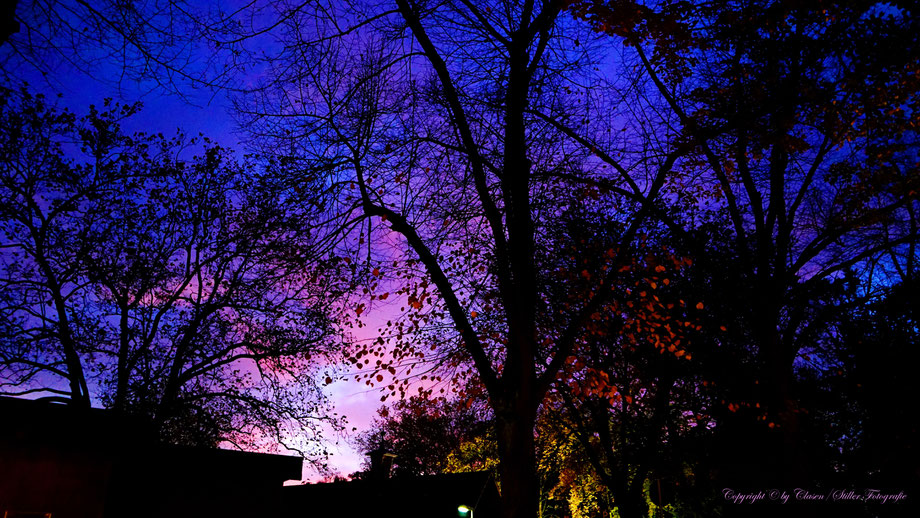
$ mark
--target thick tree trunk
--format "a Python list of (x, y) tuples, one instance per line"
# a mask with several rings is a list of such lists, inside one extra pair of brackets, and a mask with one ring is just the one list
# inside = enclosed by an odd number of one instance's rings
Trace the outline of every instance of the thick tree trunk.
[(68, 308), (63, 293), (62, 283), (59, 283), (49, 261), (44, 254), (44, 247), (38, 244), (37, 248), (36, 259), (47, 283), (57, 315), (57, 337), (60, 343), (67, 369), (68, 381), (71, 393), (70, 404), (79, 407), (90, 407), (91, 403), (82, 362), (77, 347), (68, 313)]
[(808, 452), (802, 452), (798, 411), (793, 396), (793, 367), (796, 351), (790, 350), (784, 341), (777, 327), (779, 320), (779, 303), (766, 303), (761, 306), (757, 338), (760, 356), (765, 368), (763, 383), (764, 387), (764, 400), (768, 415), (768, 423), (773, 422), (776, 428), (769, 434), (770, 442), (764, 450), (765, 457), (764, 462), (771, 466), (773, 483), (794, 487), (807, 483), (806, 459)]
[(498, 440), (500, 463), (500, 481), (502, 508), (501, 517), (506, 518), (536, 518), (538, 514), (539, 483), (536, 473), (536, 456), (534, 436), (536, 410), (524, 408), (520, 405), (515, 405), (515, 412), (500, 412), (496, 419), (496, 429)]

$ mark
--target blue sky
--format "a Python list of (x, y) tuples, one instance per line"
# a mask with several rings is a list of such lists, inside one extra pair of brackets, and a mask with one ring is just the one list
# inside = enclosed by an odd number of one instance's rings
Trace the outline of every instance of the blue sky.
[[(240, 133), (232, 114), (232, 105), (224, 93), (214, 95), (204, 90), (188, 90), (185, 99), (167, 93), (153, 84), (120, 78), (121, 68), (116, 62), (87, 71), (61, 63), (47, 63), (56, 72), (47, 79), (35, 70), (25, 66), (15, 67), (10, 71), (17, 77), (8, 86), (15, 87), (25, 81), (34, 93), (43, 93), (50, 98), (60, 97), (57, 102), (78, 115), (86, 113), (90, 104), (101, 105), (107, 97), (123, 103), (143, 102), (143, 111), (123, 123), (123, 128), (129, 132), (139, 131), (172, 135), (180, 130), (188, 136), (195, 136), (201, 133), (224, 146), (233, 148), (239, 154), (245, 153), (244, 133)], [(360, 432), (370, 425), (376, 410), (381, 405), (379, 392), (353, 380), (353, 376), (345, 376), (327, 387), (327, 391), (335, 406), (334, 410), (348, 418), (348, 434), (353, 437), (352, 426)], [(326, 432), (330, 454), (330, 468), (342, 475), (347, 475), (360, 469), (363, 458), (350, 444), (349, 437), (338, 436)], [(305, 462), (304, 479), (313, 480), (320, 478)]]

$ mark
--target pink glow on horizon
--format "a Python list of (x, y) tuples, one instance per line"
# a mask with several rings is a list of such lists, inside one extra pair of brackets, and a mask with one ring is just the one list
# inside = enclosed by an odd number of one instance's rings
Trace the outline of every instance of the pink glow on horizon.
[[(87, 112), (89, 105), (100, 106), (107, 97), (123, 103), (131, 103), (141, 99), (145, 107), (136, 115), (124, 121), (123, 126), (126, 132), (142, 131), (170, 136), (180, 130), (190, 136), (196, 136), (201, 133), (226, 146), (234, 147), (238, 156), (242, 156), (241, 143), (236, 131), (234, 120), (228, 114), (230, 103), (220, 96), (212, 97), (206, 91), (192, 97), (193, 106), (175, 97), (160, 95), (151, 86), (126, 81), (116, 86), (101, 83), (67, 69), (53, 86), (53, 90), (41, 79), (30, 81), (34, 91), (43, 90), (52, 99), (56, 98), (56, 90), (64, 92), (58, 104), (79, 115)], [(384, 405), (380, 400), (382, 393), (378, 387), (373, 388), (354, 380), (355, 373), (345, 367), (341, 376), (325, 388), (338, 414), (347, 416), (348, 426), (345, 436), (336, 437), (332, 432), (326, 434), (330, 452), (329, 467), (341, 475), (346, 476), (361, 469), (363, 458), (349, 443), (356, 434), (368, 429), (380, 407)], [(390, 318), (398, 318), (398, 298), (391, 294), (389, 303), (374, 302), (362, 318), (366, 326), (352, 330), (354, 340), (376, 340), (378, 328)], [(398, 237), (390, 233), (380, 245), (398, 250), (403, 246)], [(324, 477), (305, 463), (303, 480), (316, 481)], [(354, 316), (354, 304), (349, 304), (340, 309)], [(146, 304), (155, 305), (162, 299), (153, 294)], [(191, 293), (196, 287), (189, 284), (182, 293)], [(246, 369), (256, 371), (251, 365)]]

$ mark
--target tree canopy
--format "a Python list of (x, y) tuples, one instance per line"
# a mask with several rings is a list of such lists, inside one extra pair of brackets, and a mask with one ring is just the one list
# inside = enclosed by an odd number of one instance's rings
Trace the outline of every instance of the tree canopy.
[[(41, 35), (57, 56), (84, 56), (65, 36), (96, 23), (104, 49), (124, 48), (123, 70), (179, 90), (182, 82), (226, 89), (253, 156), (237, 163), (218, 145), (206, 142), (200, 156), (180, 159), (182, 139), (122, 135), (116, 123), (135, 108), (106, 105), (83, 119), (48, 108), (40, 98), (4, 104), (6, 174), (5, 250), (28, 258), (4, 263), (2, 366), (6, 387), (31, 392), (41, 370), (47, 393), (88, 405), (96, 386), (114, 409), (141, 409), (178, 438), (187, 430), (229, 430), (237, 416), (257, 414), (267, 423), (283, 421), (293, 401), (318, 401), (311, 364), (334, 344), (334, 328), (380, 320), (376, 335), (350, 345), (344, 357), (359, 382), (401, 399), (363, 440), (368, 450), (387, 444), (403, 451), (401, 469), (417, 474), (453, 469), (470, 449), (495, 454), (506, 518), (561, 512), (564, 493), (570, 513), (640, 517), (654, 511), (705, 516), (735, 505), (718, 494), (727, 483), (756, 487), (822, 487), (850, 475), (857, 484), (880, 482), (879, 467), (917, 479), (891, 449), (916, 437), (916, 425), (896, 409), (870, 402), (904, 380), (895, 367), (888, 382), (880, 360), (908, 356), (915, 321), (903, 301), (917, 278), (920, 51), (916, 7), (905, 2), (531, 1), (256, 2), (237, 9), (183, 9), (178, 1), (102, 8), (59, 2), (17, 16), (26, 29), (6, 41), (22, 57), (46, 48), (26, 35)], [(465, 438), (446, 402), (423, 400), (454, 387), (461, 394), (458, 408), (483, 407), (492, 432)], [(325, 308), (346, 294), (349, 318), (333, 322)], [(58, 21), (49, 32), (26, 22), (39, 18)], [(183, 19), (172, 38), (163, 21)]]
[(316, 258), (308, 228), (299, 223), (306, 211), (285, 195), (286, 187), (250, 161), (238, 163), (224, 149), (206, 139), (200, 144), (179, 135), (172, 138), (120, 131), (120, 123), (140, 108), (108, 102), (81, 117), (55, 107), (50, 100), (23, 92), (5, 94), (0, 104), (2, 188), (2, 317), (3, 341), (0, 354), (3, 394), (49, 397), (84, 406), (102, 403), (118, 411), (150, 418), (165, 440), (188, 444), (215, 444), (224, 441), (255, 448), (263, 437), (279, 439), (315, 455), (320, 444), (304, 434), (315, 429), (314, 420), (334, 423), (314, 375), (332, 355), (339, 340), (327, 306), (343, 288), (333, 269)]

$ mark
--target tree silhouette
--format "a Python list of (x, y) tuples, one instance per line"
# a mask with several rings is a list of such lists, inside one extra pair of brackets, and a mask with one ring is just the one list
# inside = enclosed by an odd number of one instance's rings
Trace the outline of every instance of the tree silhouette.
[[(382, 407), (370, 430), (363, 432), (356, 441), (361, 451), (366, 455), (379, 450), (395, 455), (392, 471), (393, 476), (408, 476), (431, 475), (453, 471), (449, 467), (449, 459), (460, 447), (462, 443), (472, 440), (488, 428), (489, 423), (461, 404), (441, 398), (431, 399), (416, 396), (408, 399), (398, 401), (390, 408)], [(371, 465), (365, 465), (365, 469), (370, 469)]]
[[(643, 220), (659, 208), (654, 203), (683, 148), (659, 150), (653, 140), (635, 141), (612, 135), (606, 139), (631, 156), (611, 170), (590, 155), (596, 150), (571, 139), (554, 121), (586, 121), (596, 115), (604, 121), (588, 128), (605, 135), (606, 126), (630, 101), (641, 112), (635, 124), (663, 129), (650, 106), (627, 84), (615, 84), (614, 98), (594, 100), (590, 91), (569, 81), (574, 77), (607, 85), (592, 53), (596, 36), (561, 15), (562, 2), (473, 4), (464, 2), (436, 7), (400, 1), (369, 13), (356, 4), (320, 12), (306, 7), (283, 14), (285, 49), (264, 62), (266, 80), (257, 94), (237, 104), (258, 139), (296, 162), (306, 187), (335, 191), (339, 203), (327, 216), (347, 238), (340, 253), (365, 271), (374, 300), (398, 297), (408, 314), (353, 359), (359, 367), (372, 369), (367, 381), (373, 384), (423, 358), (433, 345), (444, 368), (474, 373), (481, 381), (495, 415), (505, 516), (532, 516), (537, 512), (534, 429), (537, 411), (596, 311), (604, 311), (619, 269), (617, 248), (632, 243)], [(560, 301), (554, 293), (566, 289), (561, 276), (549, 274), (561, 257), (579, 256), (580, 250), (560, 250), (549, 234), (561, 214), (582, 204), (604, 205), (622, 225), (615, 247), (599, 251), (606, 268), (589, 279), (585, 299)], [(600, 190), (587, 180), (596, 175), (614, 179), (616, 188)], [(584, 269), (575, 258), (566, 266), (577, 274)], [(389, 384), (394, 395), (406, 385)], [(368, 306), (362, 301), (355, 313), (363, 313)]]
[(7, 203), (3, 206), (2, 321), (4, 339), (0, 355), (4, 394), (51, 396), (83, 407), (100, 401), (118, 411), (149, 417), (165, 440), (181, 443), (215, 445), (222, 440), (253, 448), (263, 436), (287, 440), (289, 445), (315, 448), (315, 442), (295, 435), (315, 431), (314, 421), (336, 421), (324, 413), (324, 397), (312, 374), (335, 349), (335, 328), (327, 315), (329, 302), (344, 288), (334, 271), (315, 258), (308, 229), (299, 222), (307, 213), (282, 186), (250, 165), (231, 162), (226, 150), (206, 141), (202, 155), (192, 157), (185, 149), (194, 144), (181, 138), (122, 133), (119, 122), (135, 113), (138, 107), (107, 103), (81, 119), (51, 106), (41, 97), (24, 93), (3, 97), (2, 190)]
[[(153, 69), (166, 85), (178, 77), (227, 86), (226, 66), (254, 70), (234, 101), (251, 144), (270, 158), (269, 172), (247, 187), (216, 147), (166, 181), (170, 194), (191, 170), (215, 181), (205, 199), (181, 198), (199, 233), (186, 240), (182, 217), (169, 235), (206, 254), (183, 269), (169, 266), (171, 237), (141, 251), (135, 236), (151, 234), (143, 223), (99, 233), (101, 246), (85, 249), (82, 226), (34, 240), (34, 269), (46, 272), (37, 300), (53, 302), (34, 348), (69, 386), (63, 392), (86, 404), (90, 388), (80, 348), (100, 307), (126, 324), (107, 319), (105, 351), (126, 350), (110, 382), (116, 408), (148, 398), (128, 374), (142, 361), (160, 376), (164, 398), (173, 409), (200, 366), (235, 351), (242, 321), (266, 341), (296, 342), (285, 330), (261, 325), (292, 313), (284, 281), (297, 251), (274, 248), (306, 226), (331, 266), (365, 281), (352, 306), (357, 326), (378, 306), (395, 312), (375, 337), (352, 348), (347, 359), (367, 385), (386, 387), (383, 399), (414, 389), (431, 396), (445, 379), (476, 388), (493, 412), (506, 517), (535, 516), (540, 502), (538, 416), (553, 417), (580, 441), (579, 454), (595, 468), (585, 487), (606, 487), (621, 514), (645, 514), (644, 485), (699, 459), (680, 456), (687, 444), (723, 447), (713, 470), (731, 471), (730, 448), (754, 441), (762, 444), (750, 482), (803, 483), (813, 480), (828, 448), (813, 456), (833, 367), (848, 362), (877, 374), (839, 317), (877, 290), (915, 279), (918, 230), (917, 139), (917, 16), (907, 3), (749, 2), (443, 2), (396, 0), (391, 3), (270, 4), (190, 20), (195, 30), (182, 34), (210, 42), (212, 53), (200, 68), (154, 37), (164, 18), (135, 17), (133, 4), (95, 11), (81, 1), (74, 4), (111, 37), (105, 48), (132, 49), (126, 68)], [(177, 354), (155, 356), (134, 323), (153, 322)], [(164, 203), (135, 197), (109, 207), (125, 222)], [(22, 336), (27, 304), (7, 291), (9, 337)], [(74, 290), (89, 253), (98, 266), (89, 280), (101, 293), (85, 298)], [(236, 308), (206, 281), (274, 304)], [(160, 292), (167, 276), (186, 287), (144, 306), (138, 294)], [(243, 224), (229, 217), (241, 204), (273, 207)], [(79, 26), (53, 9), (48, 12), (66, 35)], [(89, 202), (71, 210), (91, 224), (99, 217)], [(244, 227), (252, 247), (227, 246)], [(199, 247), (204, 231), (229, 241)], [(884, 321), (881, 310), (860, 320), (873, 327)], [(151, 192), (124, 182), (124, 192)], [(285, 201), (297, 205), (296, 215), (284, 212)], [(4, 337), (10, 352), (23, 342)], [(114, 28), (115, 13), (130, 22)]]
[(31, 0), (8, 2), (4, 7), (3, 25), (0, 29), (0, 76), (8, 87), (21, 82), (46, 83), (56, 90), (66, 87), (69, 78), (83, 74), (84, 79), (123, 86), (125, 81), (135, 81), (148, 90), (157, 89), (188, 98), (188, 87), (217, 89), (231, 86), (228, 72), (236, 66), (222, 54), (213, 53), (213, 41), (207, 34), (228, 34), (231, 28), (226, 25), (226, 16), (220, 8), (209, 8), (180, 0), (141, 2), (88, 2), (81, 0)]
[[(687, 175), (700, 175), (699, 189), (716, 189), (714, 201), (732, 234), (728, 241), (742, 269), (734, 289), (746, 294), (737, 309), (746, 322), (764, 372), (758, 391), (770, 416), (763, 422), (781, 430), (765, 451), (764, 466), (780, 458), (771, 472), (776, 480), (799, 481), (808, 478), (807, 453), (798, 437), (802, 410), (792, 390), (795, 365), (823, 320), (810, 318), (824, 283), (855, 267), (866, 269), (868, 278), (878, 278), (879, 260), (895, 269), (914, 260), (915, 242), (917, 133), (909, 107), (917, 102), (916, 21), (907, 5), (885, 9), (870, 1), (831, 5), (821, 2), (791, 5), (782, 2), (700, 5), (672, 2), (647, 7), (629, 1), (604, 4), (578, 3), (572, 8), (596, 28), (631, 45), (645, 71), (694, 146), (694, 158), (680, 164)], [(688, 251), (705, 262), (704, 243), (690, 238)]]

